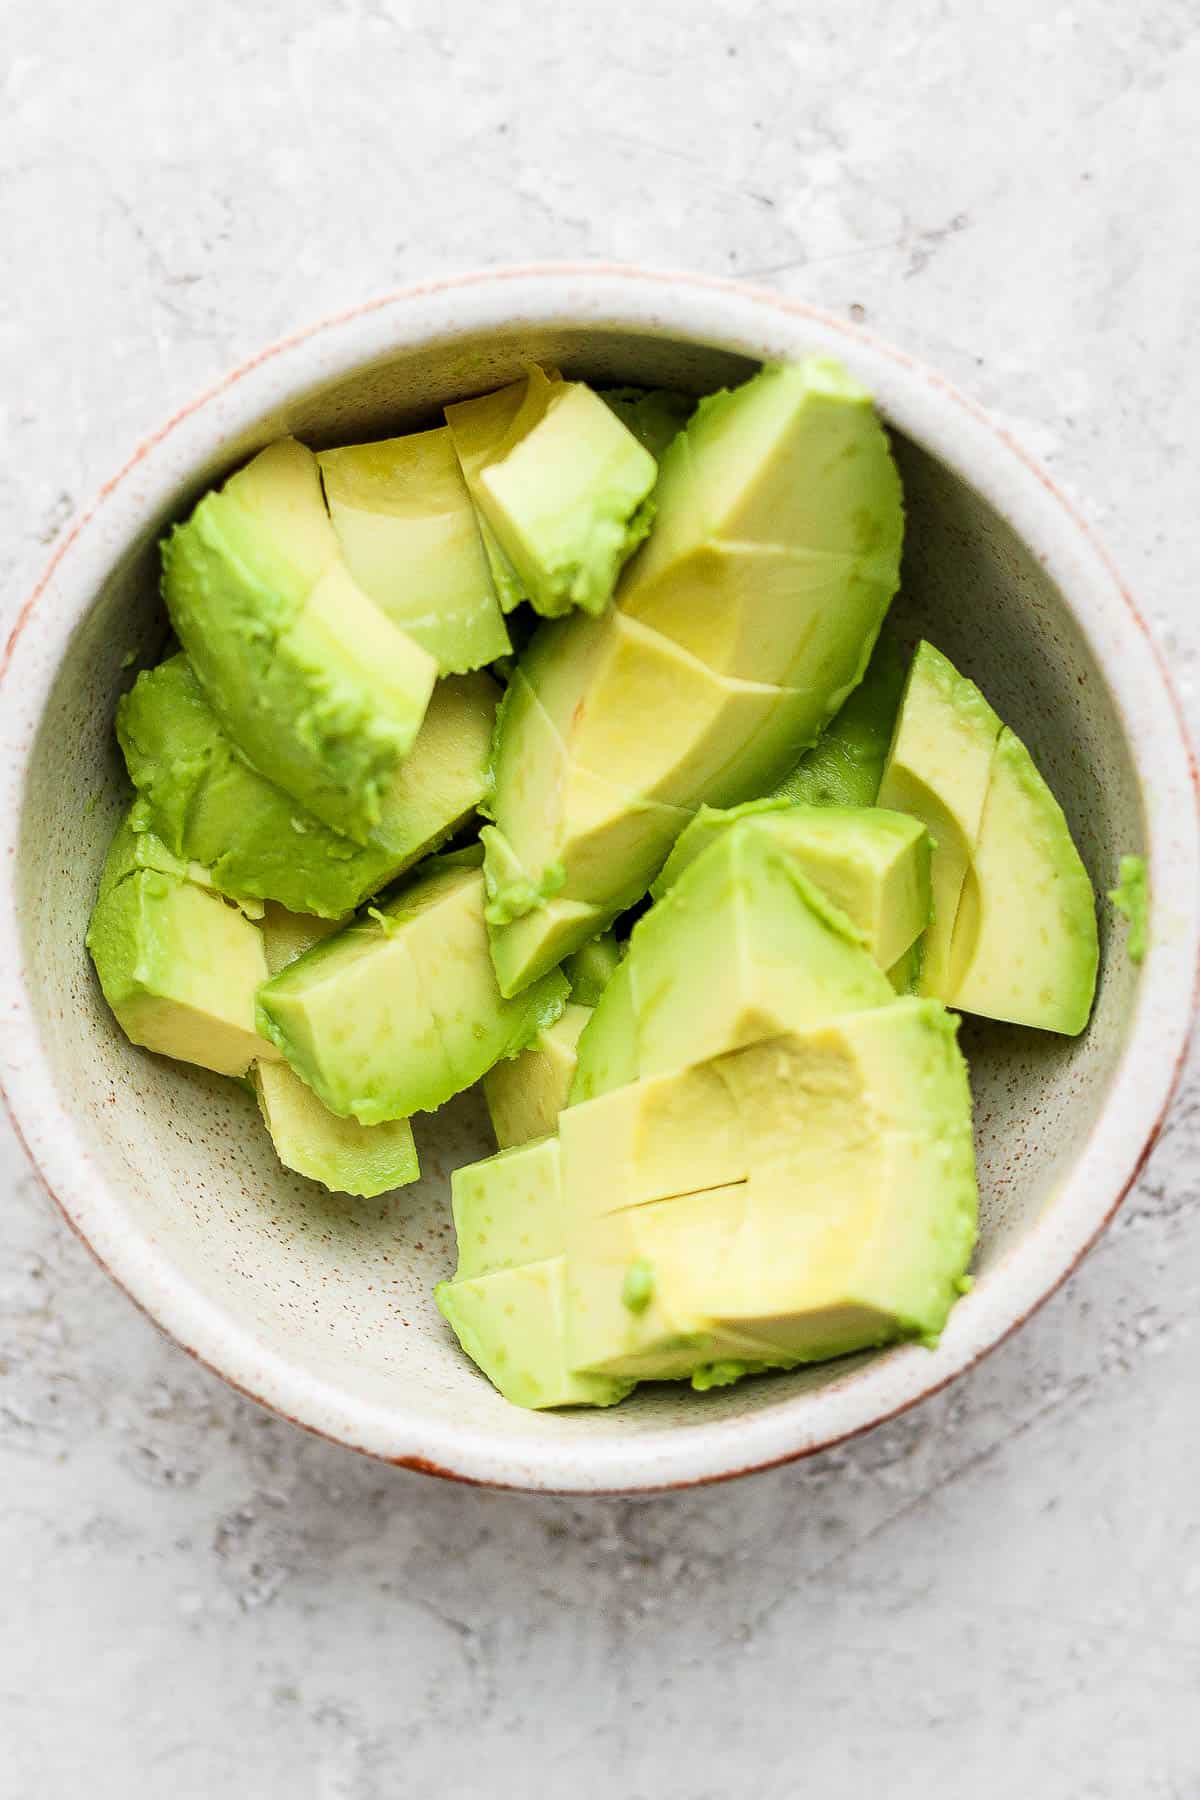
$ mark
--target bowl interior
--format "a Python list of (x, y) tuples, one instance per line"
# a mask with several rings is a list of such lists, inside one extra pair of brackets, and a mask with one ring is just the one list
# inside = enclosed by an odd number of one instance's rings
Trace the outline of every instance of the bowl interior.
[[(459, 336), (391, 355), (295, 397), (215, 453), (110, 574), (63, 662), (37, 739), (23, 819), (18, 874), (25, 940), (42, 1030), (63, 1104), (84, 1117), (97, 1178), (122, 1195), (132, 1230), (145, 1235), (213, 1306), (249, 1325), (272, 1350), (338, 1393), (434, 1422), (451, 1418), (481, 1439), (499, 1438), (535, 1463), (540, 1445), (644, 1437), (670, 1422), (679, 1430), (788, 1405), (803, 1391), (854, 1380), (864, 1358), (698, 1396), (679, 1386), (647, 1387), (614, 1411), (567, 1415), (517, 1414), (462, 1357), (431, 1302), (431, 1286), (453, 1267), (447, 1176), (455, 1165), (493, 1150), (481, 1101), (472, 1092), (416, 1127), (425, 1176), (398, 1196), (365, 1203), (332, 1196), (279, 1168), (251, 1100), (235, 1085), (131, 1049), (106, 1011), (82, 944), (104, 848), (129, 795), (112, 732), (113, 704), (139, 662), (155, 660), (166, 632), (157, 596), (156, 539), (210, 481), (284, 429), (314, 444), (349, 441), (426, 423), (439, 405), (514, 377), (527, 357), (558, 362), (570, 374), (706, 390), (748, 373), (744, 358), (648, 332), (566, 327)], [(1046, 571), (1003, 521), (961, 478), (912, 442), (896, 436), (910, 514), (904, 588), (894, 616), (907, 637), (927, 633), (969, 674), (1028, 743), (1064, 807), (1098, 891), (1114, 880), (1115, 849), (1139, 849), (1144, 837), (1140, 794), (1129, 745), (1102, 674)], [(973, 1020), (963, 1026), (975, 1093), (982, 1205), (977, 1281), (987, 1284), (1041, 1216), (1101, 1112), (1126, 1038), (1136, 972), (1110, 937), (1102, 908), (1100, 996), (1090, 1030), (1077, 1042)]]

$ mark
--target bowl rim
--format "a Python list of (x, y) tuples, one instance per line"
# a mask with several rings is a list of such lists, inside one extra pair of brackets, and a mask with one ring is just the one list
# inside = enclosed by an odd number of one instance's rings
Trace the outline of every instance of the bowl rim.
[[(999, 1344), (1061, 1285), (1112, 1219), (1158, 1139), (1185, 1061), (1200, 973), (1200, 782), (1181, 707), (1143, 618), (1089, 525), (1041, 466), (996, 422), (940, 374), (854, 324), (802, 302), (724, 278), (614, 264), (554, 262), (479, 271), (401, 287), (295, 331), (242, 363), (147, 437), (67, 531), (16, 617), (0, 660), (0, 830), (7, 874), (0, 886), (0, 990), (7, 1002), (0, 1042), (0, 1095), (34, 1169), (74, 1230), (137, 1306), (190, 1354), (243, 1393), (314, 1433), (401, 1466), (478, 1485), (556, 1493), (644, 1493), (732, 1478), (810, 1455), (882, 1423), (937, 1392)], [(1089, 644), (1126, 728), (1142, 792), (1157, 925), (1138, 983), (1131, 1027), (1104, 1112), (1040, 1220), (955, 1309), (938, 1350), (902, 1346), (809, 1392), (749, 1414), (592, 1441), (572, 1428), (552, 1439), (522, 1436), (517, 1408), (507, 1435), (425, 1418), (348, 1396), (258, 1341), (253, 1331), (199, 1292), (158, 1247), (123, 1221), (120, 1196), (96, 1174), (79, 1120), (57, 1095), (22, 959), (16, 861), (30, 756), (44, 705), (72, 637), (118, 556), (201, 460), (294, 394), (404, 348), (489, 329), (557, 325), (631, 330), (739, 351), (756, 360), (809, 348), (842, 351), (875, 392), (883, 414), (994, 505), (1044, 564)]]

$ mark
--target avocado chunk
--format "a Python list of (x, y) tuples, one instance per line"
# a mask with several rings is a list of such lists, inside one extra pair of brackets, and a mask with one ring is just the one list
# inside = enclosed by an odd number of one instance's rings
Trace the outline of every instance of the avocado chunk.
[(342, 918), (441, 843), (472, 813), (488, 793), (491, 732), (499, 694), (495, 684), (483, 673), (448, 678), (436, 685), (412, 750), (388, 780), (371, 843), (363, 847), (334, 831), (247, 764), (219, 723), (185, 657), (181, 654), (142, 674), (118, 705), (117, 730), (131, 778), (146, 804), (151, 825), (177, 854), (207, 865), (213, 886), (239, 902), (252, 897), (273, 900), (295, 912)]
[(287, 438), (273, 445), (204, 499), (163, 544), (163, 593), (171, 621), (213, 712), (248, 762), (326, 824), (362, 844), (379, 822), (386, 787), (417, 736), (437, 674), (436, 661), (368, 599), (347, 571), (323, 501), (316, 459), (299, 443)]
[(1127, 854), (1120, 857), (1117, 886), (1107, 891), (1106, 897), (1128, 924), (1127, 951), (1131, 961), (1138, 966), (1144, 959), (1148, 948), (1150, 896), (1147, 865), (1144, 857), (1136, 854)]
[(369, 1125), (430, 1110), (482, 1077), (494, 1063), (523, 1049), (562, 1012), (568, 992), (566, 980), (556, 969), (512, 1001), (501, 997), (490, 959), (484, 915), (484, 882), (476, 858), (431, 858), (390, 898), (274, 975), (258, 992), (258, 1026), (333, 1112)]
[(630, 963), (627, 955), (610, 979), (582, 1031), (576, 1050), (576, 1068), (568, 1098), (569, 1105), (596, 1098), (637, 1079), (638, 1065), (636, 1018)]
[(1001, 722), (978, 688), (929, 643), (922, 640), (914, 654), (877, 797), (879, 806), (912, 814), (926, 825), (934, 845), (931, 868), (932, 920), (925, 935), (919, 993), (948, 997), (950, 985), (950, 956), (956, 916), (978, 834)]
[(903, 516), (899, 479), (869, 394), (834, 361), (813, 357), (793, 365), (769, 364), (742, 387), (703, 398), (686, 428), (664, 453), (656, 496), (657, 517), (653, 534), (622, 577), (617, 601), (626, 614), (659, 631), (724, 677), (809, 690), (806, 737), (809, 743), (857, 683), (898, 583)]
[(678, 840), (652, 891), (657, 896), (668, 891), (680, 874), (722, 834), (740, 822), (741, 831), (763, 836), (779, 847), (801, 873), (849, 920), (880, 967), (890, 971), (927, 927), (930, 914), (930, 841), (924, 825), (910, 815), (874, 807), (792, 806), (780, 811), (770, 803), (752, 803), (724, 812), (702, 808)]
[[(598, 614), (610, 601), (622, 563), (645, 534), (652, 514), (645, 504), (659, 472), (655, 458), (586, 384), (552, 379), (535, 366), (529, 373), (521, 399), (502, 436), (490, 445), (477, 469), (472, 496), (538, 612), (551, 618), (577, 607)], [(448, 409), (447, 417), (455, 427), (457, 409)]]
[[(752, 1042), (850, 1011), (879, 1006), (895, 998), (889, 982), (843, 913), (828, 902), (781, 847), (749, 820), (733, 825), (685, 869), (668, 892), (634, 926), (626, 962), (632, 983), (639, 1073), (643, 1076), (667, 1072)], [(600, 1020), (612, 988), (599, 1001), (591, 1028)]]
[[(750, 1161), (746, 1180), (604, 1213), (573, 1207), (574, 1163), (564, 1142), (564, 1191), (567, 1207), (568, 1353), (572, 1366), (627, 1379), (695, 1378), (703, 1386), (760, 1368), (821, 1360), (908, 1337), (934, 1343), (961, 1289), (975, 1239), (977, 1207), (969, 1089), (952, 1018), (937, 1002), (909, 999), (854, 1013), (744, 1047), (708, 1065), (727, 1089)], [(644, 1305), (629, 1305), (630, 1268), (639, 1268)], [(710, 1365), (730, 1362), (744, 1366), (714, 1373)], [(724, 1175), (738, 1163), (732, 1158), (715, 1170)], [(564, 1125), (590, 1109), (564, 1114)]]
[(591, 1007), (568, 1002), (559, 1018), (540, 1032), (530, 1045), (515, 1057), (498, 1062), (483, 1077), (483, 1092), (496, 1139), (501, 1149), (519, 1145), (553, 1132), (571, 1089), (577, 1063), (576, 1046), (591, 1013)]
[(621, 948), (613, 932), (607, 931), (600, 934), (563, 961), (563, 972), (570, 984), (572, 1001), (586, 1008), (594, 1007), (617, 968), (621, 959)]
[(254, 1060), (279, 1054), (255, 1030), (255, 992), (267, 974), (261, 932), (238, 910), (187, 877), (186, 868), (148, 833), (124, 829), (114, 839), (86, 939), (106, 1001), (127, 1037), (136, 1045), (229, 1076), (244, 1076)]
[(905, 681), (905, 664), (893, 640), (884, 632), (878, 640), (862, 680), (829, 723), (815, 746), (805, 753), (794, 770), (773, 790), (773, 796), (794, 804), (866, 806), (875, 805)]
[(445, 417), (466, 486), (476, 509), (480, 534), (502, 611), (509, 613), (529, 597), (526, 587), (492, 529), (483, 510), (480, 477), (485, 466), (501, 451), (526, 396), (528, 382), (525, 377), (494, 392), (445, 407)]
[(599, 396), (634, 436), (658, 461), (692, 414), (697, 404), (694, 397), (667, 390), (626, 386), (599, 390)]
[[(495, 961), (510, 992), (571, 950), (644, 893), (696, 805), (734, 806), (776, 785), (812, 743), (862, 675), (894, 586), (903, 518), (897, 477), (868, 397), (836, 368), (812, 362), (764, 370), (741, 388), (705, 403), (664, 455), (654, 530), (617, 585), (616, 606), (595, 619), (576, 615), (541, 627), (520, 659), (521, 695), (497, 722), (495, 832), (488, 840), (489, 877), (511, 881), (512, 895), (490, 918)], [(580, 869), (578, 843), (597, 845), (591, 822), (575, 815), (595, 791), (575, 778), (583, 771), (637, 811), (637, 830), (622, 844), (614, 819), (606, 819), (607, 843), (591, 869)], [(598, 916), (579, 918), (573, 942), (570, 921), (545, 907), (551, 896), (589, 903)], [(553, 777), (522, 775), (552, 754), (559, 765)], [(806, 498), (810, 482), (820, 492), (824, 513)]]
[(274, 975), (324, 939), (340, 930), (342, 921), (292, 912), (273, 901), (265, 905), (261, 927), (268, 973)]
[(460, 1257), (454, 1280), (437, 1286), (434, 1299), (465, 1351), (507, 1399), (526, 1408), (615, 1404), (629, 1392), (633, 1383), (574, 1373), (566, 1364), (564, 1226), (558, 1140), (545, 1138), (456, 1171), (452, 1177), (452, 1203)]
[(381, 441), (320, 452), (317, 457), (329, 511), (349, 573), (371, 600), (437, 661), (441, 674), (475, 670), (512, 651), (476, 516), (447, 426)]
[(371, 1198), (419, 1179), (420, 1169), (409, 1121), (400, 1120), (368, 1126), (333, 1114), (285, 1062), (259, 1062), (254, 1067), (254, 1084), (260, 1110), (280, 1160), (287, 1168), (334, 1191)]
[(1081, 1033), (1090, 1016), (1098, 965), (1098, 941), (1094, 891), (1060, 807), (1022, 742), (1006, 727), (1001, 730), (995, 750), (977, 838), (960, 899), (951, 946), (948, 1003), (963, 1011), (1070, 1035)]

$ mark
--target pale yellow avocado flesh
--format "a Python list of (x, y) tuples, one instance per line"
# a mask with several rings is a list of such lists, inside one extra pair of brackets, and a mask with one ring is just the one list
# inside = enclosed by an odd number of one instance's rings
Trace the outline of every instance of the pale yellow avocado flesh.
[(568, 1097), (576, 1069), (578, 1040), (590, 1016), (591, 1008), (568, 1002), (560, 1018), (542, 1031), (528, 1049), (495, 1065), (483, 1078), (483, 1092), (499, 1148), (519, 1146), (554, 1131)]
[(925, 934), (917, 992), (949, 999), (951, 984), (951, 946), (960, 899), (976, 844), (1001, 722), (974, 683), (964, 678), (934, 646), (922, 641), (915, 651), (877, 798), (878, 806), (910, 814), (925, 823), (933, 843), (931, 870), (932, 919)]
[(326, 500), (346, 564), (358, 585), (427, 652), (436, 657), (442, 673), (478, 669), (511, 649), (473, 505), (447, 426), (377, 442), (318, 453)]
[(506, 613), (528, 597), (525, 586), (482, 512), (481, 474), (484, 468), (505, 444), (526, 400), (529, 383), (525, 377), (491, 393), (445, 407), (445, 418), (467, 488), (476, 507), (481, 538), (501, 606)]
[(565, 1248), (565, 1219), (561, 1180), (561, 1151), (557, 1136), (548, 1135), (455, 1170), (451, 1177), (451, 1197), (458, 1256), (456, 1282), (559, 1256)]
[(950, 957), (948, 1002), (966, 1012), (1071, 1035), (1082, 1031), (1090, 1015), (1099, 960), (1094, 891), (1061, 809), (1023, 744), (1005, 727), (998, 740), (970, 872), (963, 886)]
[(257, 1062), (253, 1081), (261, 1112), (279, 1159), (285, 1167), (334, 1191), (372, 1198), (419, 1179), (420, 1169), (409, 1121), (401, 1120), (369, 1126), (333, 1114), (285, 1062)]

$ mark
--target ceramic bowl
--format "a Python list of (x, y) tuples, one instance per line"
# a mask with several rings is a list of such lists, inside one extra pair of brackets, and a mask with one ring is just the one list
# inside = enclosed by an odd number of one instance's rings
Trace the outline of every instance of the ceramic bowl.
[[(70, 534), (16, 620), (0, 676), (0, 825), (6, 862), (0, 904), (1, 1067), (8, 1106), (31, 1157), (68, 1219), (120, 1284), (181, 1345), (246, 1393), (310, 1429), (383, 1459), (469, 1481), (549, 1491), (639, 1491), (724, 1477), (806, 1454), (873, 1425), (936, 1390), (996, 1344), (1059, 1284), (1112, 1215), (1151, 1147), (1172, 1093), (1191, 1020), (1197, 956), (1197, 820), (1193, 769), (1176, 702), (1138, 614), (1092, 535), (1037, 466), (942, 378), (838, 319), (727, 283), (597, 267), (549, 267), (432, 284), (392, 296), (299, 334), (256, 358), (149, 439)], [(507, 1405), (461, 1354), (432, 1304), (431, 1285), (452, 1266), (448, 1171), (493, 1147), (475, 1094), (416, 1124), (425, 1174), (420, 1186), (372, 1203), (338, 1198), (280, 1170), (248, 1097), (233, 1084), (132, 1049), (108, 1014), (82, 947), (104, 848), (128, 795), (112, 731), (113, 705), (136, 663), (156, 657), (165, 631), (156, 591), (156, 541), (209, 484), (280, 432), (320, 446), (428, 423), (443, 402), (503, 383), (531, 356), (583, 377), (707, 389), (745, 377), (757, 361), (816, 351), (837, 355), (875, 392), (902, 466), (909, 516), (901, 627), (930, 634), (1028, 743), (1064, 807), (1099, 894), (1114, 883), (1121, 852), (1148, 854), (1155, 888), (1151, 948), (1140, 968), (1127, 959), (1124, 927), (1100, 904), (1102, 965), (1094, 1019), (1079, 1041), (970, 1020), (964, 1026), (976, 1101), (982, 1216), (974, 1290), (957, 1306), (937, 1351), (909, 1346), (698, 1396), (682, 1386), (649, 1386), (615, 1410), (535, 1415)]]

